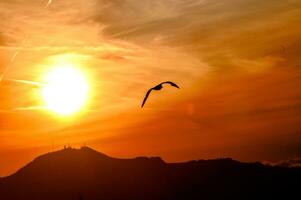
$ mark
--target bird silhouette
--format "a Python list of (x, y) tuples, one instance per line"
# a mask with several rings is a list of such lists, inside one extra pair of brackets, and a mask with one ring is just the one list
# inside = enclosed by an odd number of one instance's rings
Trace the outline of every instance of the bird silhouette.
[(170, 84), (170, 85), (179, 89), (180, 87), (176, 84), (170, 81), (165, 81), (167, 82), (163, 82), (152, 88), (148, 90), (144, 98), (143, 102), (141, 106), (142, 109), (147, 100), (152, 90), (157, 90), (157, 91), (162, 89), (163, 88), (163, 84)]

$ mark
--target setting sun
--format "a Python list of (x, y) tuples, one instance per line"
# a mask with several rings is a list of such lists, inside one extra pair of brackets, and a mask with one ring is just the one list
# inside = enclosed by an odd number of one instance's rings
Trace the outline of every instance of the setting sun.
[(87, 101), (89, 89), (89, 85), (87, 80), (83, 72), (76, 68), (71, 66), (61, 66), (63, 67), (56, 68), (49, 72), (46, 76), (46, 84), (42, 90), (42, 95), (44, 99), (47, 108), (52, 111), (58, 114), (63, 115), (69, 115), (73, 114), (81, 109)]

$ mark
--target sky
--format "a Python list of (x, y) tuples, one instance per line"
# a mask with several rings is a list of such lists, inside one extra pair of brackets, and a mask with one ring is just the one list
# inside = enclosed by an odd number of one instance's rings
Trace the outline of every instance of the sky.
[[(277, 161), (301, 157), (301, 54), (301, 2), (297, 0), (162, 0), (43, 0), (0, 0), (0, 69), (3, 75), (0, 87), (0, 176), (9, 175), (40, 154), (60, 149), (65, 145), (76, 147), (87, 145), (111, 156), (125, 158), (144, 155), (149, 156), (159, 156), (169, 162), (228, 157), (244, 161)], [(79, 113), (70, 117), (61, 117), (46, 109), (43, 104), (40, 88), (32, 86), (31, 82), (42, 82), (47, 71), (64, 64), (79, 66), (89, 78), (91, 92), (86, 107)], [(168, 79), (180, 85), (180, 90), (168, 87), (159, 92), (153, 92), (143, 110), (140, 106), (146, 91), (157, 84)]]

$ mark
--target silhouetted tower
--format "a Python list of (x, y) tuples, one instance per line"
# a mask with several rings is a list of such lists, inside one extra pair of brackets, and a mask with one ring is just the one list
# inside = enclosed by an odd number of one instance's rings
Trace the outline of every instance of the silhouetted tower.
[(83, 196), (80, 194), (80, 200), (84, 200)]

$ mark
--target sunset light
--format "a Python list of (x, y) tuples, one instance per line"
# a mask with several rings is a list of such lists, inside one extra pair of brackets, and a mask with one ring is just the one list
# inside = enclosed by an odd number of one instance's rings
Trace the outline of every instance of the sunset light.
[(0, 200), (138, 200), (142, 199), (161, 200), (184, 200), (200, 199), (205, 200), (276, 199), (280, 197), (290, 200), (300, 196), (301, 156), (301, 0), (112, 0), (0, 0)]
[(79, 111), (83, 107), (87, 100), (88, 96), (89, 89), (89, 85), (87, 80), (84, 74), (78, 69), (74, 67), (70, 66), (61, 66), (63, 67), (56, 68), (49, 72), (46, 76), (46, 84), (42, 90), (42, 95), (45, 102), (47, 108), (52, 111), (60, 115), (70, 115), (75, 113)]

